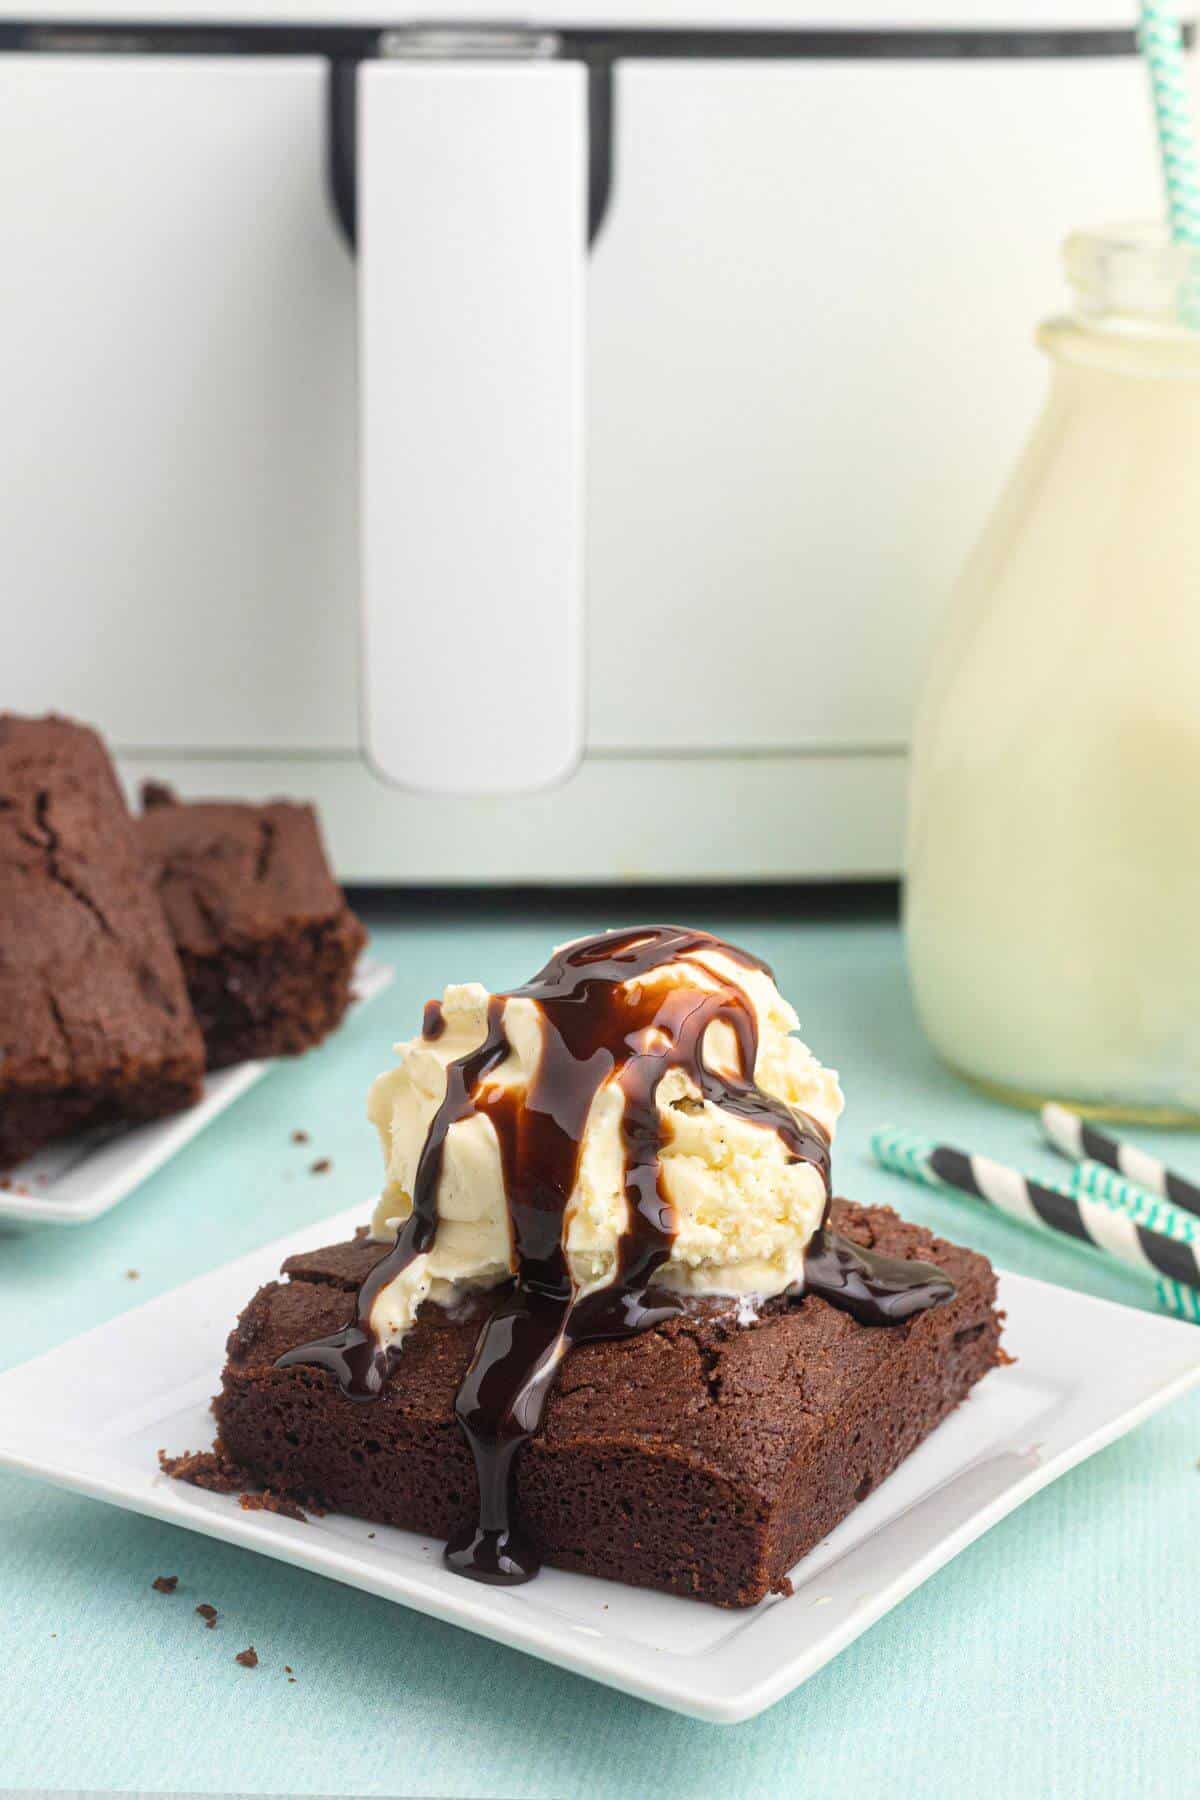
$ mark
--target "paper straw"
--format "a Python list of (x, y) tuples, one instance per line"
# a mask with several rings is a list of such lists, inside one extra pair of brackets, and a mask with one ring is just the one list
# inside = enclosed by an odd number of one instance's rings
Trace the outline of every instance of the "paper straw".
[(1074, 1160), (1088, 1159), (1092, 1165), (1099, 1164), (1122, 1175), (1146, 1192), (1164, 1197), (1183, 1210), (1200, 1216), (1200, 1187), (1141, 1150), (1103, 1132), (1066, 1108), (1058, 1105), (1047, 1105), (1042, 1109), (1041, 1121), (1048, 1140), (1059, 1151)]
[(1149, 1229), (1162, 1232), (1181, 1242), (1200, 1245), (1200, 1220), (1165, 1197), (1149, 1192), (1112, 1170), (1092, 1161), (1084, 1161), (1073, 1168), (1067, 1179), (1067, 1188), (1076, 1197), (1099, 1200), (1133, 1216)]
[(1200, 1292), (1183, 1284), (1167, 1280), (1159, 1280), (1156, 1284), (1156, 1297), (1162, 1310), (1193, 1324), (1200, 1324)]
[[(1005, 1166), (906, 1131), (890, 1129), (874, 1133), (870, 1147), (878, 1164), (934, 1188), (948, 1187), (972, 1196), (1025, 1225), (1091, 1246), (1143, 1274), (1158, 1275), (1192, 1288), (1200, 1287), (1200, 1237), (1195, 1220), (1170, 1210), (1156, 1215), (1152, 1209), (1164, 1205), (1127, 1183), (1108, 1197), (1084, 1195), (1065, 1185), (1039, 1182)], [(1155, 1229), (1146, 1222), (1154, 1215), (1160, 1221)]]
[(1200, 159), (1198, 155), (1182, 32), (1174, 0), (1142, 0), (1139, 40), (1150, 78), (1171, 235), (1177, 243), (1200, 244)]

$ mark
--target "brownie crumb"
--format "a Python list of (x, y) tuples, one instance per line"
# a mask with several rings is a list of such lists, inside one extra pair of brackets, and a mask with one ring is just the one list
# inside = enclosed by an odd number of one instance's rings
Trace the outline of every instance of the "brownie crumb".
[(159, 1576), (154, 1579), (151, 1585), (154, 1590), (163, 1594), (172, 1594), (177, 1590), (179, 1577), (175, 1576)]
[(140, 1279), (140, 1271), (133, 1268), (125, 1270), (125, 1278), (130, 1281), (135, 1281)]
[(259, 1660), (255, 1648), (251, 1646), (241, 1652), (237, 1653), (234, 1659), (241, 1666), (250, 1669), (257, 1668)]
[(290, 1665), (284, 1665), (284, 1670), (288, 1675), (292, 1675), (293, 1671)]
[(216, 1608), (208, 1603), (201, 1603), (195, 1607), (195, 1611), (204, 1621), (207, 1629), (213, 1629), (219, 1616)]
[(243, 1492), (239, 1497), (239, 1504), (243, 1511), (264, 1511), (280, 1515), (301, 1522), (307, 1522), (307, 1515), (297, 1503), (270, 1490), (259, 1492)]
[(311, 1173), (316, 1174), (322, 1174), (330, 1171), (332, 1167), (332, 1162), (330, 1158), (326, 1157), (321, 1157), (314, 1161), (311, 1166)]
[(301, 1128), (295, 1128), (291, 1134), (291, 1141), (296, 1144), (304, 1144), (310, 1142), (310, 1134), (305, 1130)]
[(197, 1452), (187, 1451), (178, 1456), (170, 1457), (161, 1448), (158, 1453), (159, 1466), (166, 1475), (210, 1491), (220, 1493), (235, 1493), (252, 1484), (252, 1478), (226, 1455), (218, 1442), (211, 1451)]
[(239, 1505), (245, 1511), (266, 1511), (308, 1523), (308, 1514), (324, 1518), (327, 1509), (317, 1499), (301, 1492), (293, 1496), (256, 1488), (254, 1476), (228, 1456), (219, 1437), (209, 1452), (187, 1452), (172, 1458), (160, 1449), (158, 1453), (159, 1466), (168, 1476), (216, 1493), (238, 1495)]

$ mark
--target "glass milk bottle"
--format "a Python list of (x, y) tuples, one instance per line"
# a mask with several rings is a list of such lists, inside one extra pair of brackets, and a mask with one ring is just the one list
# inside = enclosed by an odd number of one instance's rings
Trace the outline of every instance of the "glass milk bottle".
[(1075, 304), (1037, 333), (1052, 366), (1046, 408), (963, 574), (944, 624), (918, 716), (912, 771), (905, 921), (916, 1008), (937, 1051), (956, 1069), (1003, 1097), (1031, 1105), (1052, 1097), (1112, 1117), (1184, 1122), (1200, 1117), (1200, 250), (1169, 245), (1162, 231), (1139, 227), (1071, 237), (1064, 253)]

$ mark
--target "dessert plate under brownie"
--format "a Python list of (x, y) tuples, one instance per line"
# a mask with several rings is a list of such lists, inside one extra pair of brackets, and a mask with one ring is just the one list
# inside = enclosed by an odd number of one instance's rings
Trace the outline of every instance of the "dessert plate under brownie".
[[(250, 1060), (206, 1075), (200, 1100), (184, 1111), (142, 1124), (103, 1127), (55, 1142), (4, 1174), (0, 1186), (0, 1232), (24, 1231), (43, 1224), (76, 1225), (92, 1222), (119, 1203), (267, 1073), (273, 1064), (265, 1060)], [(387, 988), (394, 976), (393, 967), (362, 956), (353, 977), (351, 1008), (374, 999)]]
[(750, 1717), (790, 1692), (950, 1559), (1037, 1490), (1200, 1380), (1200, 1335), (1191, 1327), (1002, 1272), (998, 1300), (1007, 1313), (1004, 1342), (1017, 1364), (987, 1375), (962, 1405), (791, 1573), (795, 1592), (738, 1612), (547, 1568), (526, 1587), (497, 1589), (465, 1582), (442, 1566), (441, 1543), (334, 1514), (300, 1520), (240, 1508), (238, 1497), (201, 1491), (157, 1473), (156, 1450), (202, 1446), (212, 1439), (209, 1402), (219, 1383), (228, 1326), (256, 1285), (272, 1279), (284, 1259), (351, 1236), (364, 1214), (360, 1206), (247, 1256), (0, 1377), (0, 1465), (259, 1551), (436, 1616), (658, 1704), (707, 1720), (731, 1722)]

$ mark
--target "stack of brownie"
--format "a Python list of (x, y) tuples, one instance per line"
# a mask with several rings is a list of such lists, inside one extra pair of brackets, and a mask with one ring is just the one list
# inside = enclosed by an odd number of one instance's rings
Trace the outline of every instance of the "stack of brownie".
[(208, 1067), (218, 1068), (250, 1058), (299, 1054), (321, 1040), (339, 1024), (349, 1002), (351, 976), (366, 935), (331, 875), (313, 808), (280, 800), (257, 806), (225, 802), (179, 803), (167, 788), (146, 786), (137, 829), (146, 872), (158, 896), (180, 958), (191, 1001), (204, 1038)]
[(104, 1121), (151, 1118), (182, 1109), (198, 1099), (204, 1071), (246, 1058), (300, 1053), (337, 1026), (348, 1003), (352, 970), (366, 935), (331, 876), (312, 808), (288, 804), (178, 803), (165, 789), (148, 790), (144, 816), (134, 820), (125, 806), (108, 754), (95, 732), (63, 718), (0, 716), (0, 1170), (57, 1137)]

